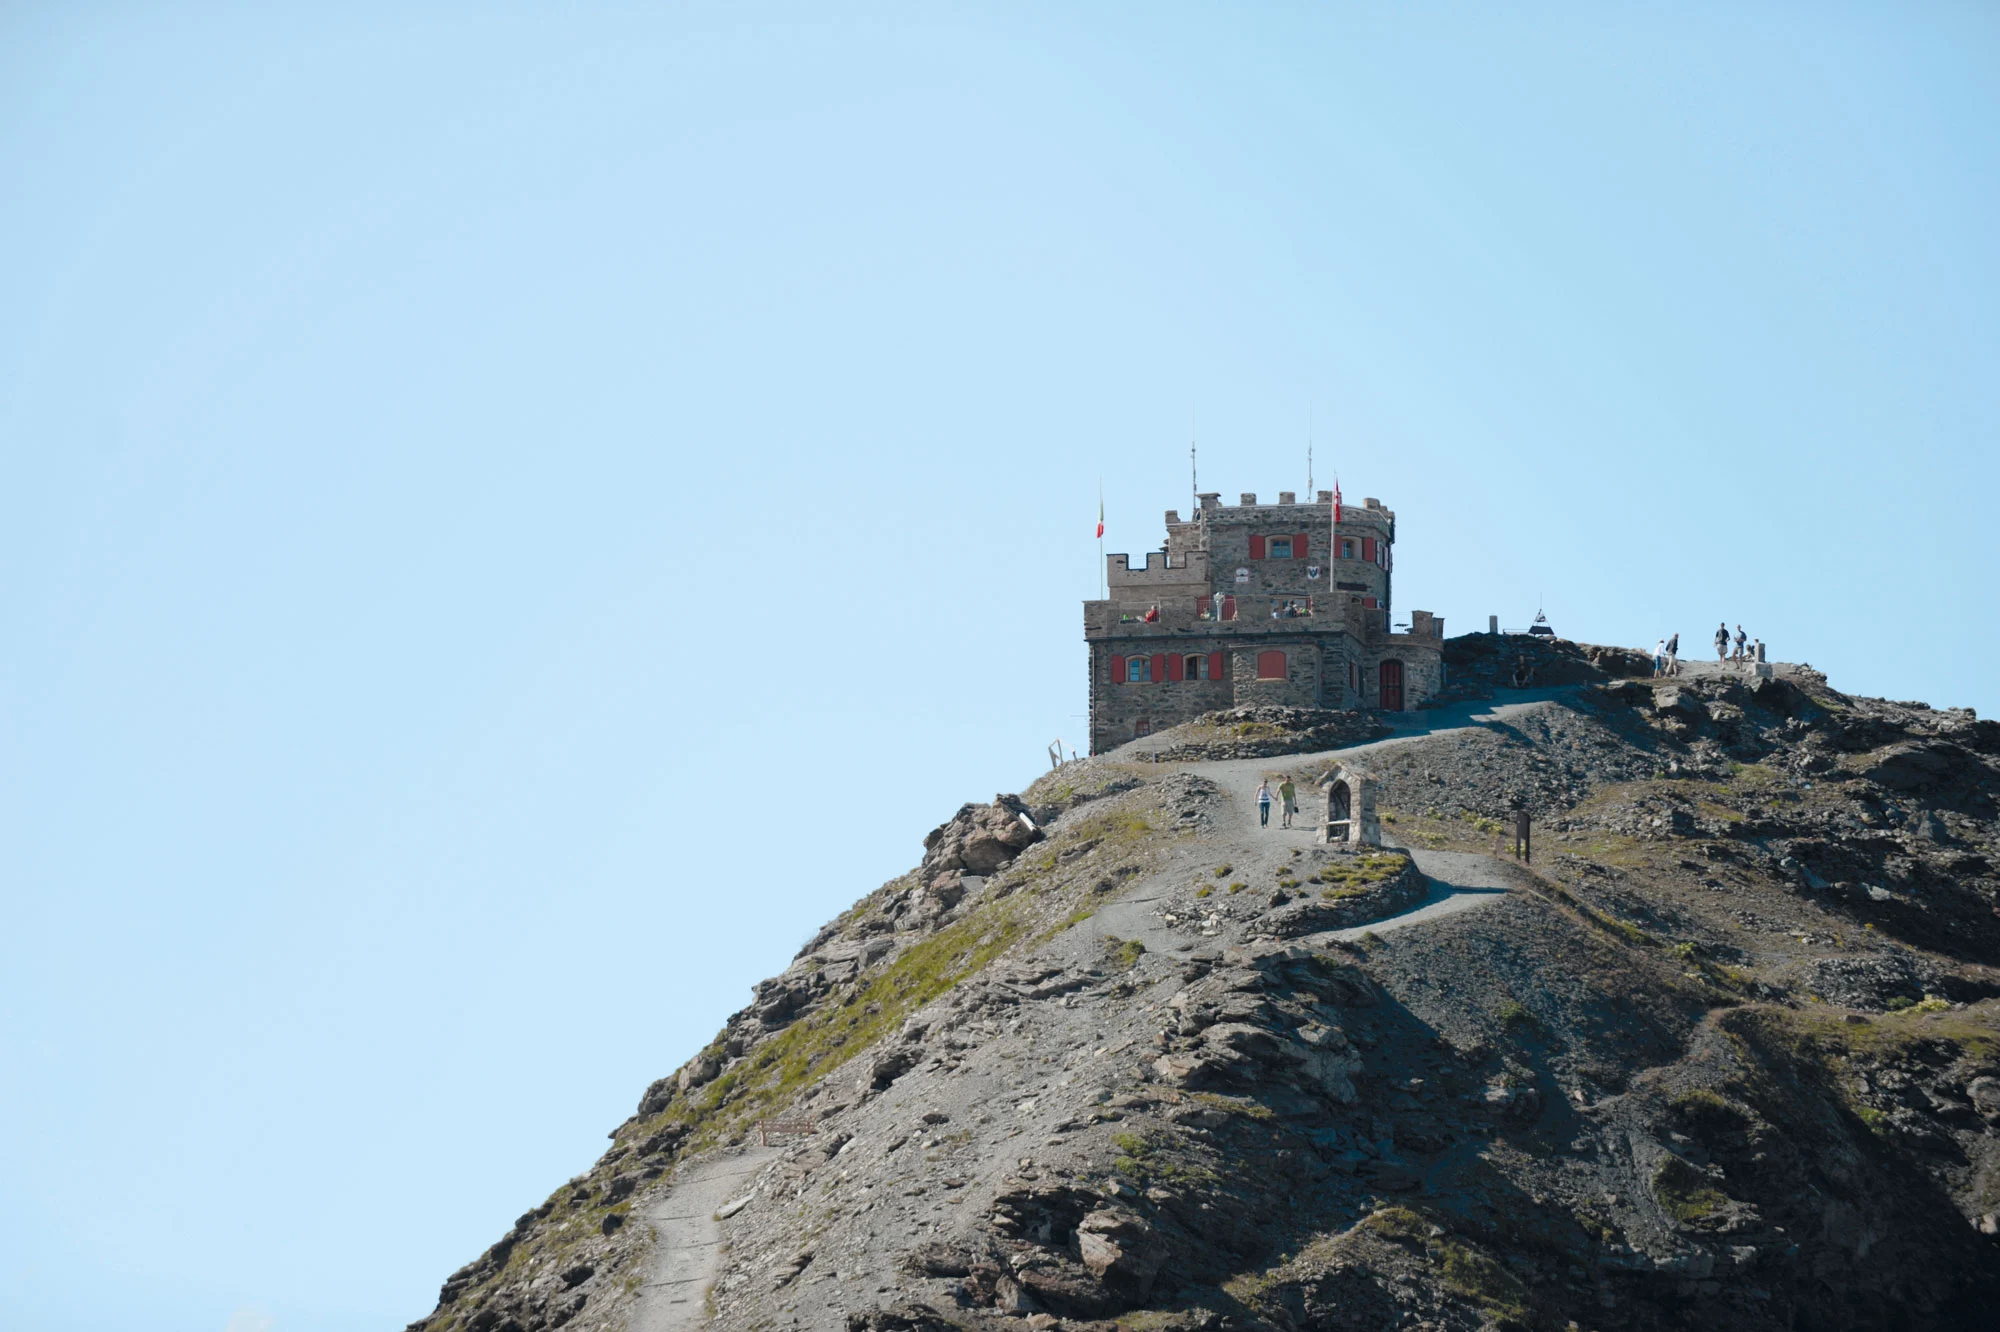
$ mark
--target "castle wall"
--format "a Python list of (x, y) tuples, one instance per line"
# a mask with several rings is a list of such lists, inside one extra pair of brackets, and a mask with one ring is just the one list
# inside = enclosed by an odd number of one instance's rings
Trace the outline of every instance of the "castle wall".
[[(1085, 603), (1085, 633), (1090, 655), (1090, 750), (1100, 752), (1213, 711), (1252, 704), (1356, 709), (1381, 707), (1380, 666), (1385, 659), (1402, 663), (1404, 709), (1416, 707), (1442, 687), (1441, 623), (1425, 612), (1412, 612), (1413, 633), (1392, 634), (1389, 599), (1395, 515), (1372, 499), (1344, 508), (1338, 538), (1353, 551), (1350, 558), (1331, 559), (1331, 493), (1322, 491), (1319, 503), (1297, 504), (1288, 492), (1274, 505), (1261, 505), (1249, 494), (1237, 506), (1223, 506), (1216, 494), (1203, 494), (1194, 517), (1184, 523), (1176, 510), (1166, 513), (1167, 550), (1147, 553), (1138, 569), (1125, 554), (1107, 556), (1107, 598)], [(1146, 658), (1149, 678), (1157, 657), (1202, 656), (1202, 679), (1112, 679), (1114, 659)], [(1208, 615), (1217, 591), (1234, 599), (1235, 618), (1219, 622)], [(1313, 604), (1308, 616), (1273, 617), (1273, 607), (1289, 599)], [(1280, 675), (1259, 679), (1260, 655), (1281, 652)], [(1218, 653), (1225, 665), (1222, 679), (1207, 676), (1208, 661)], [(1294, 549), (1278, 558), (1272, 539), (1283, 538)]]

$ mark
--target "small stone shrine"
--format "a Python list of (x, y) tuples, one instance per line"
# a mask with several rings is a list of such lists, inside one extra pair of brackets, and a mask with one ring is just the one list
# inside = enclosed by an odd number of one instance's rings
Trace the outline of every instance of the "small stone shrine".
[(1339, 763), (1320, 782), (1326, 796), (1324, 816), (1318, 827), (1317, 842), (1350, 848), (1382, 846), (1380, 826), (1376, 810), (1376, 783), (1374, 778), (1359, 768)]

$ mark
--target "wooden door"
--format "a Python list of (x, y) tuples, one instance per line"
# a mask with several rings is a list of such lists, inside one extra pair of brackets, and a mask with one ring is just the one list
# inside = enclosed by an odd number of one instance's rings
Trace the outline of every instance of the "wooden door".
[(1403, 669), (1400, 661), (1386, 660), (1379, 664), (1379, 707), (1383, 710), (1399, 712), (1403, 710)]

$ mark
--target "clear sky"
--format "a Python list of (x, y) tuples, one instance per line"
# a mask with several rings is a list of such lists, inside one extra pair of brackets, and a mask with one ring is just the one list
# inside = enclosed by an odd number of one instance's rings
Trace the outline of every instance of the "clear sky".
[(923, 834), (962, 803), (1027, 783), (1051, 738), (1084, 736), (1079, 600), (1095, 588), (1099, 478), (1114, 552), (1158, 547), (1162, 510), (1186, 505), (1191, 418), (1206, 490), (1305, 490), (1309, 419), (1317, 474), (1399, 511), (1398, 607), (1436, 610), (1453, 633), (1546, 610), (1565, 635), (1637, 645), (1678, 629), (1697, 649), (1722, 617), (1856, 691), (1998, 710), (1992, 540), (2000, 398), (2000, 11), (1987, 4), (1448, 5), (138, 5), (44, 2), (0, 9), (0, 1325), (41, 1331), (342, 1332), (398, 1327), (429, 1309), (440, 1281), (601, 1151), (605, 1135), (829, 915), (917, 860)]

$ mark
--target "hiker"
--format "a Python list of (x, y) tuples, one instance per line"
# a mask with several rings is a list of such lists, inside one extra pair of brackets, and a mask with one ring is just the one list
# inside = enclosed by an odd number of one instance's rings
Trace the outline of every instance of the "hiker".
[(1726, 622), (1719, 624), (1714, 639), (1719, 664), (1726, 662), (1729, 643), (1729, 634)]
[(1663, 676), (1665, 669), (1666, 641), (1662, 639), (1656, 641), (1656, 645), (1653, 655), (1653, 676), (1657, 678)]
[(1282, 810), (1281, 827), (1288, 828), (1293, 827), (1293, 817), (1297, 810), (1296, 797), (1296, 788), (1290, 777), (1286, 775), (1279, 788), (1278, 794), (1282, 802)]
[(1738, 662), (1746, 660), (1745, 651), (1748, 638), (1739, 622), (1734, 639), (1734, 654), (1732, 659)]
[(1666, 646), (1666, 667), (1668, 676), (1678, 676), (1680, 672), (1678, 661), (1678, 631), (1668, 639)]
[(1531, 863), (1531, 850), (1530, 839), (1531, 835), (1530, 816), (1526, 808), (1517, 811), (1515, 821), (1515, 843), (1514, 850), (1516, 858)]
[(1260, 817), (1260, 827), (1268, 826), (1269, 813), (1272, 801), (1272, 792), (1267, 778), (1261, 782), (1256, 794)]

